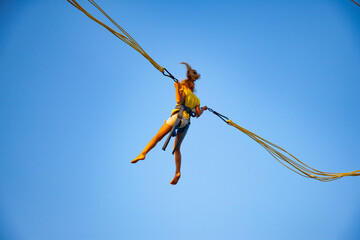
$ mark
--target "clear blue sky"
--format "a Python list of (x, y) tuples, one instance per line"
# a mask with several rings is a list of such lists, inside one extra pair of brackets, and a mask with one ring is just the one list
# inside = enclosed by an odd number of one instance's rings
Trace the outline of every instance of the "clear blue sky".
[[(172, 80), (162, 76), (146, 59), (85, 16), (66, 1), (20, 0), (0, 2), (0, 240), (76, 240), (195, 239), (298, 240), (302, 239), (353, 240), (360, 239), (360, 177), (349, 177), (326, 183), (300, 177), (278, 163), (254, 141), (208, 112), (194, 120), (182, 147), (183, 158), (182, 177), (176, 187), (169, 184), (176, 168), (170, 150), (163, 152), (160, 144), (148, 156), (146, 160), (134, 165), (129, 164), (162, 125), (175, 103)], [(197, 85), (197, 94), (203, 103), (222, 113), (238, 124), (283, 147), (309, 165), (323, 171), (344, 172), (360, 169), (360, 109), (360, 8), (349, 0), (261, 1), (135, 1), (97, 0), (98, 4), (132, 35), (155, 60), (179, 78), (185, 78), (185, 69), (179, 62), (188, 61), (202, 76)], [(84, 0), (78, 2), (104, 21), (100, 14)]]

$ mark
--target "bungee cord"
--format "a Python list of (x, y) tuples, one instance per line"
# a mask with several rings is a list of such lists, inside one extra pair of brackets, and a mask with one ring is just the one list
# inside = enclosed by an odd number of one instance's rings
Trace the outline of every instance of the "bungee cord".
[(304, 177), (311, 178), (321, 181), (326, 182), (332, 181), (347, 176), (360, 176), (360, 170), (344, 173), (338, 173), (326, 172), (320, 171), (311, 167), (307, 165), (291, 154), (282, 148), (271, 142), (242, 127), (236, 124), (229, 119), (228, 118), (227, 123), (231, 126), (236, 128), (254, 140), (269, 152), (276, 160), (289, 169), (300, 175)]
[(360, 4), (353, 0), (351, 0), (352, 2), (356, 4), (356, 5), (360, 7)]
[[(347, 176), (360, 176), (360, 170), (344, 173), (323, 172), (309, 166), (282, 148), (271, 142), (240, 126), (231, 121), (230, 119), (208, 107), (208, 110), (217, 116), (223, 121), (229, 125), (234, 127), (242, 132), (251, 138), (264, 148), (273, 157), (280, 163), (292, 171), (304, 177), (326, 182), (332, 181)], [(165, 68), (161, 66), (153, 60), (131, 36), (119, 25), (93, 0), (87, 0), (96, 8), (122, 32), (122, 33), (117, 32), (104, 23), (94, 17), (88, 12), (75, 0), (66, 0), (71, 4), (90, 18), (105, 28), (118, 38), (123, 41), (144, 56), (155, 68), (174, 81), (177, 82), (179, 81)], [(360, 6), (356, 1), (350, 0), (359, 6)]]
[(99, 24), (105, 28), (113, 34), (118, 38), (123, 41), (141, 54), (158, 70), (164, 74), (165, 68), (162, 67), (153, 60), (142, 48), (127, 32), (112, 19), (109, 15), (104, 12), (96, 2), (92, 0), (88, 0), (92, 5), (96, 7), (99, 11), (115, 25), (123, 34), (120, 33), (111, 28), (107, 25), (94, 17), (88, 12), (75, 0), (66, 0), (75, 7), (86, 15), (91, 19)]

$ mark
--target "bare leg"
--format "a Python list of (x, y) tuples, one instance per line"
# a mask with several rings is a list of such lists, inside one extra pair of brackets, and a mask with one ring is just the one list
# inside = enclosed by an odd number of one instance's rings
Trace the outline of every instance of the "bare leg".
[[(181, 142), (178, 147), (174, 153), (175, 157), (175, 163), (176, 167), (175, 174), (174, 178), (171, 180), (170, 184), (175, 185), (176, 185), (181, 176), (180, 170), (181, 166), (181, 151), (180, 153)], [(178, 132), (178, 133), (175, 139), (174, 144), (174, 148), (176, 145), (179, 141), (183, 133), (184, 132)]]
[(169, 133), (172, 127), (166, 123), (164, 123), (164, 124), (160, 129), (158, 132), (150, 141), (146, 146), (142, 152), (140, 153), (138, 157), (131, 161), (131, 163), (135, 163), (141, 160), (145, 159), (146, 155), (151, 149), (155, 147), (158, 142), (167, 134)]

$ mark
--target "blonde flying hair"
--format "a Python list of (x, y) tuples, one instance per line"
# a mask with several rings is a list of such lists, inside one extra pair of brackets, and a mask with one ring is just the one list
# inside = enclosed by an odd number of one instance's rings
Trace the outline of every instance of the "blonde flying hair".
[(185, 65), (187, 69), (187, 74), (186, 72), (187, 79), (181, 81), (181, 85), (183, 85), (187, 87), (193, 91), (194, 91), (195, 85), (195, 83), (194, 82), (200, 78), (200, 75), (196, 70), (192, 69), (190, 65), (184, 62), (179, 63)]

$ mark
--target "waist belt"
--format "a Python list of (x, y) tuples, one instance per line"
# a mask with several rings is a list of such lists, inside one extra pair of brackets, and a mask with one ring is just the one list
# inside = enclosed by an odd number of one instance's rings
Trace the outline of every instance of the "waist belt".
[[(186, 104), (179, 104), (175, 106), (175, 109), (179, 110), (178, 111), (174, 111), (172, 115), (176, 114), (177, 112), (178, 114), (178, 118), (182, 118), (183, 115), (183, 111), (187, 111), (186, 112), (192, 117), (195, 117), (196, 115), (192, 110), (192, 109), (186, 106), (184, 105)], [(183, 110), (182, 112), (181, 110), (182, 110)]]

